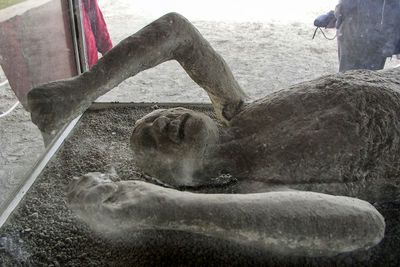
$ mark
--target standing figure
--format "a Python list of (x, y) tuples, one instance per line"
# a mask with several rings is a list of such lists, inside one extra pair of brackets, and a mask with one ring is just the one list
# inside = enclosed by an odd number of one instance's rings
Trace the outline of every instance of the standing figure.
[(335, 10), (338, 46), (339, 68), (341, 72), (354, 69), (365, 69), (376, 70), (383, 69), (387, 58), (400, 53), (400, 2), (396, 0), (364, 0), (360, 1), (352, 0), (340, 0)]

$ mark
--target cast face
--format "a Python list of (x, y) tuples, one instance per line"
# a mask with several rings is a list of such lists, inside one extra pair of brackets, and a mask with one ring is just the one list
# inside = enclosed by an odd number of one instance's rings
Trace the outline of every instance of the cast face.
[(172, 185), (190, 185), (200, 182), (195, 180), (194, 174), (201, 171), (205, 151), (209, 147), (217, 142), (218, 136), (218, 132), (217, 127), (213, 120), (204, 114), (183, 108), (175, 108), (173, 109), (160, 109), (152, 112), (136, 122), (130, 140), (131, 147), (134, 153), (136, 164), (145, 172), (163, 181)]

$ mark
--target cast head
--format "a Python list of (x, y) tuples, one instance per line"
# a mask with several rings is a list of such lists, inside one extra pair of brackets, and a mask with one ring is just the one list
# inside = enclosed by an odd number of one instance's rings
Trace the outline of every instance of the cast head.
[(160, 109), (156, 110), (136, 121), (130, 140), (130, 146), (134, 153), (134, 159), (137, 166), (144, 172), (168, 184), (176, 186), (183, 185), (193, 185), (201, 183), (204, 178), (201, 174), (203, 169), (206, 158), (206, 152), (216, 144), (218, 140), (218, 129), (216, 124), (210, 117), (198, 112), (183, 108), (174, 108), (172, 109)]

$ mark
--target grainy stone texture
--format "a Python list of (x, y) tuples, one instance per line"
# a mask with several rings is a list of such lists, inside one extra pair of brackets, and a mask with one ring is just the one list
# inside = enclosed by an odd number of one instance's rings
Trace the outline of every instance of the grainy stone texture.
[[(97, 234), (79, 221), (66, 205), (65, 193), (72, 176), (78, 176), (84, 173), (95, 171), (107, 172), (113, 166), (120, 179), (125, 180), (136, 178), (146, 180), (150, 179), (139, 174), (132, 162), (129, 147), (129, 137), (135, 120), (151, 111), (151, 108), (119, 108), (99, 111), (88, 111), (61, 149), (44, 171), (27, 195), (19, 207), (0, 231), (0, 263), (6, 266), (14, 265), (93, 266), (115, 265), (124, 266), (143, 266), (166, 265), (185, 266), (189, 265), (202, 266), (318, 266), (398, 266), (400, 251), (400, 201), (399, 197), (386, 201), (379, 201), (373, 204), (385, 218), (386, 226), (385, 237), (379, 245), (366, 251), (346, 253), (333, 257), (321, 257), (315, 258), (271, 255), (258, 248), (189, 233), (169, 231), (134, 231), (121, 236), (107, 237)], [(221, 187), (203, 188), (193, 191), (200, 192), (209, 191), (217, 193), (238, 193), (238, 184), (233, 181)], [(214, 117), (210, 110), (201, 109)]]

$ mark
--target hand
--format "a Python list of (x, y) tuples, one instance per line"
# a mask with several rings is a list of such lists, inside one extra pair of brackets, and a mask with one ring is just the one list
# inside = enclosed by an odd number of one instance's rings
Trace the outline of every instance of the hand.
[(71, 206), (81, 206), (97, 204), (101, 204), (111, 196), (117, 191), (118, 186), (110, 180), (108, 175), (97, 172), (91, 172), (93, 173), (88, 173), (80, 178), (74, 177), (72, 181), (69, 186), (67, 195), (68, 201)]
[(39, 129), (48, 134), (55, 134), (62, 126), (70, 121), (79, 114), (78, 108), (82, 101), (82, 97), (79, 93), (79, 86), (75, 86), (75, 82), (72, 80), (68, 80), (56, 81), (41, 85), (31, 90), (28, 94), (28, 107), (31, 114), (32, 122), (36, 124), (39, 128)]
[(160, 187), (140, 181), (129, 181), (113, 182), (109, 179), (109, 175), (96, 172), (85, 174), (81, 178), (76, 178), (70, 183), (67, 196), (69, 207), (84, 221), (91, 227), (96, 230), (103, 232), (123, 234), (126, 229), (146, 229), (154, 227), (159, 221), (167, 220), (168, 222), (169, 217), (161, 216), (161, 218), (155, 215), (162, 213), (171, 214), (170, 209), (164, 209), (168, 203), (166, 197), (167, 193)]

